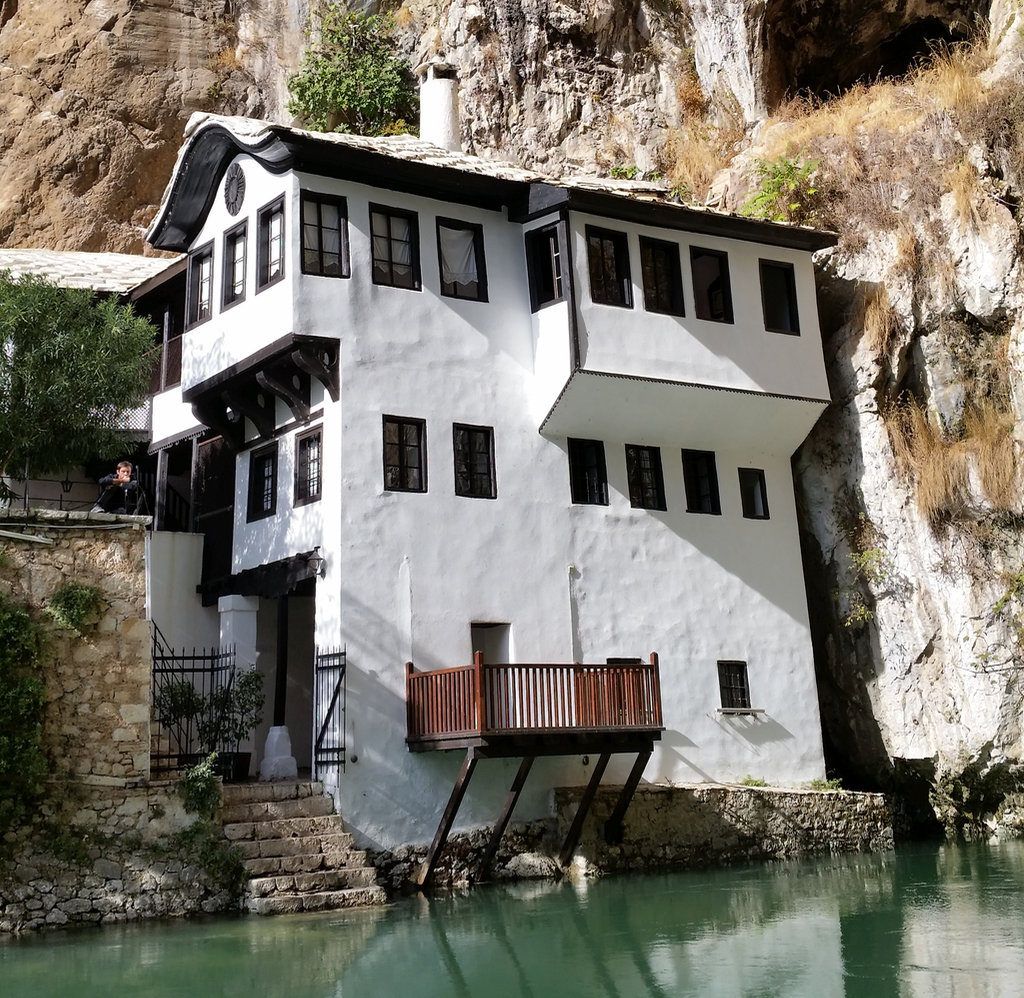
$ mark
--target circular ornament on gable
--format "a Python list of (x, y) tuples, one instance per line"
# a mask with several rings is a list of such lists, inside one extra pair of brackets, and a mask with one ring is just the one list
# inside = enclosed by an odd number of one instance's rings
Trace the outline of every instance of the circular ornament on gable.
[(241, 210), (245, 192), (245, 174), (238, 163), (233, 163), (226, 172), (224, 184), (224, 201), (230, 215), (235, 216)]

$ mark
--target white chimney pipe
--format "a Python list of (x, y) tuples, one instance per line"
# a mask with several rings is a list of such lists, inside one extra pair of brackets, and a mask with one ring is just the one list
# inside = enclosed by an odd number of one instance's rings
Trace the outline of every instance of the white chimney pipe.
[(462, 152), (459, 106), (459, 84), (455, 67), (439, 59), (435, 59), (417, 66), (416, 72), (420, 79), (420, 138), (452, 152)]

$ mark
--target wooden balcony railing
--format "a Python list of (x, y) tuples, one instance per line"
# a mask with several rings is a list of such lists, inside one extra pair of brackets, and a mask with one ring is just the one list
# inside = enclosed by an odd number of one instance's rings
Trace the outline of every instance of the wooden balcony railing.
[(649, 663), (619, 660), (606, 664), (487, 664), (478, 652), (472, 665), (419, 673), (411, 662), (406, 665), (407, 731), (409, 744), (432, 742), (457, 743), (474, 737), (590, 731), (601, 732), (662, 729), (662, 718), (658, 656), (652, 652)]

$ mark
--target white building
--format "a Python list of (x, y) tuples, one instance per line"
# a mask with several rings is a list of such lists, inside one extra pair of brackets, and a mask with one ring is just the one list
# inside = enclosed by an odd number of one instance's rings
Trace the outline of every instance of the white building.
[[(171, 447), (209, 427), (197, 476), (208, 551), (201, 593), (220, 613), (222, 636), (252, 649), (277, 696), (277, 724), (286, 721), (299, 768), (309, 767), (331, 691), (314, 693), (315, 650), (347, 651), (343, 752), (317, 763), (350, 826), (369, 844), (387, 846), (430, 839), (461, 759), (455, 752), (412, 753), (407, 749), (406, 661), (425, 671), (468, 665), (478, 649), (486, 662), (595, 663), (659, 653), (664, 731), (644, 776), (654, 782), (738, 781), (748, 775), (791, 786), (825, 775), (790, 459), (829, 400), (816, 311), (812, 252), (833, 242), (827, 234), (679, 205), (654, 184), (597, 180), (555, 180), (451, 152), (417, 139), (321, 135), (254, 120), (196, 116), (148, 238), (156, 247), (189, 253), (187, 315), (181, 354), (181, 383), (153, 400), (153, 438)], [(591, 759), (565, 754), (539, 760), (516, 812), (522, 819), (550, 813), (550, 787), (587, 781)], [(467, 795), (460, 825), (491, 824), (513, 776), (510, 760), (494, 760)], [(605, 780), (623, 782), (629, 761), (613, 763)]]

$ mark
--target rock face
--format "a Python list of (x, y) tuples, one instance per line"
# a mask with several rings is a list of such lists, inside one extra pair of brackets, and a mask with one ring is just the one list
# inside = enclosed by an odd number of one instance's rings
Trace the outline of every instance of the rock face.
[(281, 95), (279, 85), (298, 59), (300, 14), (285, 0), (265, 0), (254, 13), (238, 14), (231, 0), (8, 0), (0, 3), (0, 90), (4, 95), (4, 113), (0, 121), (0, 241), (1, 245), (99, 251), (143, 251), (143, 235), (169, 177), (187, 118), (194, 110), (215, 109), (258, 115), (279, 113)]
[[(895, 785), (907, 771), (935, 780), (968, 772), (987, 785), (1014, 772), (1021, 757), (1020, 644), (1024, 639), (1024, 578), (1021, 574), (1021, 482), (1012, 478), (1018, 442), (1006, 429), (1024, 415), (1020, 202), (1022, 191), (1021, 15), (1016, 0), (407, 0), (395, 12), (400, 47), (413, 65), (441, 53), (460, 70), (466, 150), (545, 169), (673, 173), (692, 138), (712, 134), (722, 163), (737, 156), (728, 181), (715, 186), (730, 207), (741, 206), (755, 160), (780, 154), (817, 158), (834, 195), (832, 220), (843, 229), (840, 248), (822, 263), (820, 290), (834, 404), (797, 458), (822, 704), (832, 765), (859, 786)], [(199, 108), (287, 120), (285, 80), (299, 63), (307, 5), (295, 0), (0, 0), (0, 245), (136, 251), (166, 183), (187, 116)], [(961, 40), (980, 27), (990, 32), (990, 58), (975, 74), (932, 81), (930, 93), (905, 80), (873, 112), (875, 124), (853, 124), (840, 101), (829, 129), (810, 139), (801, 122), (762, 123), (792, 94), (838, 94), (856, 81), (903, 74), (933, 44)], [(930, 506), (921, 496), (945, 488), (953, 491)], [(936, 485), (933, 473), (944, 468), (955, 482)]]

